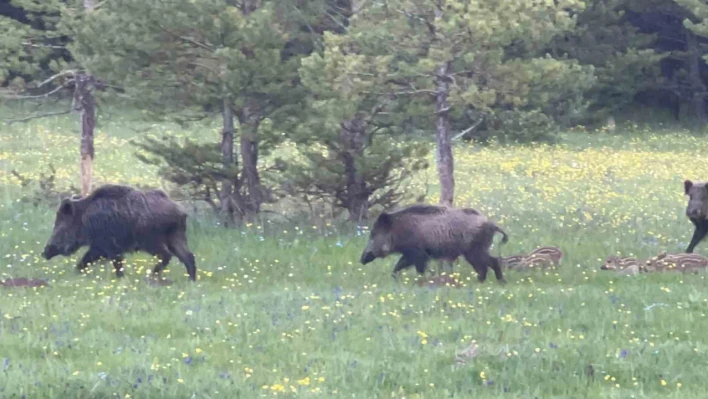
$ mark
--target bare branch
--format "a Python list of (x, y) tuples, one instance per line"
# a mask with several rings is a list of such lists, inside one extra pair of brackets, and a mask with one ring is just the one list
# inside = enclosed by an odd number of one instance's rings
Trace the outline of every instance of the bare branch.
[(328, 17), (335, 23), (345, 32), (347, 32), (348, 31), (348, 27), (346, 26), (334, 16), (328, 12), (325, 11), (325, 15)]
[(35, 99), (40, 98), (46, 98), (66, 87), (63, 85), (61, 85), (49, 92), (39, 95), (31, 95), (23, 96), (19, 95), (9, 96), (6, 98), (13, 100)]
[(70, 70), (66, 70), (68, 71), (63, 71), (50, 77), (47, 79), (39, 83), (36, 87), (36, 88), (40, 88), (45, 85), (61, 77), (69, 75), (73, 77), (74, 77), (76, 71)]
[(369, 0), (360, 0), (357, 5), (357, 1), (352, 1), (351, 14), (352, 16), (362, 11), (365, 7)]
[(452, 108), (452, 106), (448, 106), (435, 112), (436, 115), (441, 115), (449, 112)]
[(42, 114), (38, 114), (31, 116), (23, 118), (6, 120), (7, 123), (10, 124), (18, 122), (25, 122), (34, 119), (43, 118), (53, 116), (68, 114), (72, 111), (70, 108), (69, 110), (53, 112), (46, 113)]
[(190, 37), (180, 35), (168, 29), (161, 25), (159, 25), (160, 28), (167, 33), (177, 38), (195, 45), (201, 48), (205, 49), (209, 51), (213, 51), (213, 47), (211, 45), (204, 43), (198, 41)]
[(471, 126), (453, 137), (451, 140), (455, 140), (460, 138), (462, 137), (476, 128), (484, 120), (484, 116), (476, 122)]
[(215, 76), (218, 77), (220, 76), (219, 72), (212, 68), (200, 63), (196, 62), (190, 62), (189, 65), (199, 67), (204, 69), (210, 72)]
[(436, 95), (435, 91), (431, 90), (426, 90), (422, 89), (420, 90), (413, 90), (395, 91), (386, 93), (382, 92), (361, 92), (365, 94), (382, 95), (414, 95), (421, 94)]
[(93, 9), (96, 10), (103, 6), (109, 0), (104, 0), (98, 3), (93, 6)]
[(35, 44), (27, 42), (23, 42), (22, 45), (24, 46), (38, 48), (42, 48), (61, 49), (65, 49), (68, 47), (64, 46), (53, 45), (39, 44)]

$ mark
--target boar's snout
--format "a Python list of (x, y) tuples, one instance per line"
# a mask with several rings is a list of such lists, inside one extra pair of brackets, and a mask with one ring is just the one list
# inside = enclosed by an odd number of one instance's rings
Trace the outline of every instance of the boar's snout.
[(686, 211), (686, 214), (688, 218), (694, 219), (698, 219), (702, 217), (701, 212), (701, 208), (699, 207), (688, 207)]
[(53, 245), (46, 245), (41, 255), (44, 259), (49, 260), (59, 254), (59, 251), (57, 247)]
[(373, 261), (376, 257), (373, 253), (373, 252), (367, 250), (363, 252), (361, 256), (360, 261), (363, 265), (365, 265)]

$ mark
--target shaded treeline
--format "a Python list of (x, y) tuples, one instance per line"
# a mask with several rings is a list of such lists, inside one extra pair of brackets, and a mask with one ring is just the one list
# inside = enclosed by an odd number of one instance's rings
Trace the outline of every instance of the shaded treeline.
[[(552, 3), (479, 1), (474, 7), (464, 0), (323, 0), (280, 2), (265, 0), (209, 0), (204, 2), (141, 0), (96, 2), (92, 0), (14, 0), (0, 3), (0, 34), (14, 39), (0, 42), (0, 77), (4, 98), (41, 100), (63, 95), (73, 100), (70, 111), (79, 111), (82, 129), (82, 194), (87, 195), (92, 188), (93, 128), (100, 115), (96, 107), (119, 98), (144, 111), (145, 118), (189, 124), (209, 117), (221, 119), (220, 140), (213, 142), (146, 136), (136, 146), (140, 160), (160, 166), (160, 174), (177, 189), (173, 193), (208, 203), (227, 225), (254, 218), (268, 204), (287, 199), (304, 205), (324, 204), (336, 214), (344, 210), (352, 222), (367, 219), (371, 211), (425, 198), (424, 193), (411, 193), (405, 185), (416, 172), (427, 168), (426, 155), (435, 151), (441, 203), (453, 205), (455, 186), (452, 148), (456, 140), (519, 142), (552, 141), (559, 129), (583, 124), (600, 126), (632, 109), (665, 110), (668, 120), (702, 128), (706, 118), (706, 44), (708, 6), (691, 0), (559, 0)], [(269, 156), (288, 141), (297, 148), (296, 156), (280, 159)], [(16, 121), (44, 116), (40, 113)]]

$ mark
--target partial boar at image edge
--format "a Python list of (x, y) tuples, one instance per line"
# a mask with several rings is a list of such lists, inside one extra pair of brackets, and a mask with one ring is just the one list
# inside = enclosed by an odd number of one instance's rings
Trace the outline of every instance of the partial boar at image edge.
[(186, 232), (187, 224), (187, 214), (178, 204), (171, 200), (165, 192), (159, 189), (142, 191), (123, 185), (103, 185), (84, 199), (73, 196), (62, 201), (58, 208), (52, 233), (41, 255), (48, 260), (58, 255), (70, 256), (83, 246), (89, 246), (88, 250), (76, 265), (77, 271), (82, 271), (91, 263), (103, 258), (112, 260), (117, 276), (123, 277), (124, 253), (143, 251), (160, 258), (160, 262), (153, 268), (153, 275), (160, 275), (174, 254), (185, 266), (191, 281), (196, 281), (196, 262), (193, 254), (188, 247)]
[(692, 253), (695, 248), (705, 237), (708, 232), (708, 187), (705, 182), (694, 182), (690, 180), (684, 180), (684, 194), (689, 197), (685, 213), (687, 217), (695, 226), (694, 232), (690, 242), (685, 253)]
[(360, 256), (360, 262), (365, 265), (378, 258), (384, 258), (397, 252), (402, 255), (393, 269), (392, 276), (396, 279), (401, 270), (414, 266), (419, 274), (424, 274), (429, 259), (453, 260), (463, 255), (476, 271), (480, 282), (484, 282), (489, 268), (491, 267), (499, 283), (505, 283), (498, 258), (492, 257), (489, 253), (495, 234), (500, 232), (503, 237), (501, 243), (508, 243), (508, 236), (506, 232), (475, 210), (470, 208), (454, 208), (441, 206), (417, 204), (395, 211), (381, 213), (375, 221), (366, 247)]

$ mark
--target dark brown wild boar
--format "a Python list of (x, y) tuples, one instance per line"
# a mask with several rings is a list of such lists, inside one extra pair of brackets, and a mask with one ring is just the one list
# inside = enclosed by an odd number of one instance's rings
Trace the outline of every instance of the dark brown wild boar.
[(125, 253), (139, 251), (143, 251), (160, 258), (160, 262), (153, 269), (154, 275), (160, 275), (175, 254), (186, 267), (190, 280), (194, 281), (196, 277), (195, 257), (188, 248), (186, 233), (186, 222), (187, 214), (161, 190), (140, 191), (128, 186), (118, 185), (105, 185), (98, 188), (88, 196), (82, 199), (75, 197), (63, 200), (58, 209), (52, 234), (41, 255), (48, 260), (58, 255), (69, 256), (85, 245), (89, 247), (76, 266), (78, 271), (84, 270), (88, 264), (103, 258), (112, 260), (117, 276), (123, 277), (122, 265)]
[(398, 253), (402, 255), (395, 266), (392, 275), (395, 279), (400, 271), (414, 265), (419, 275), (424, 273), (429, 259), (438, 259), (453, 260), (460, 256), (464, 256), (477, 272), (479, 282), (485, 281), (488, 268), (492, 268), (498, 281), (504, 283), (499, 260), (488, 254), (495, 234), (499, 231), (503, 236), (502, 243), (508, 242), (508, 236), (502, 229), (475, 210), (429, 205), (413, 205), (395, 212), (384, 212), (377, 218), (371, 231), (367, 246), (361, 256), (361, 263), (366, 264), (378, 258), (384, 258), (393, 253)]
[(705, 182), (693, 182), (689, 180), (684, 180), (684, 189), (685, 195), (689, 196), (689, 199), (686, 210), (686, 215), (695, 227), (693, 235), (685, 253), (692, 253), (694, 249), (698, 244), (708, 233), (708, 187)]

